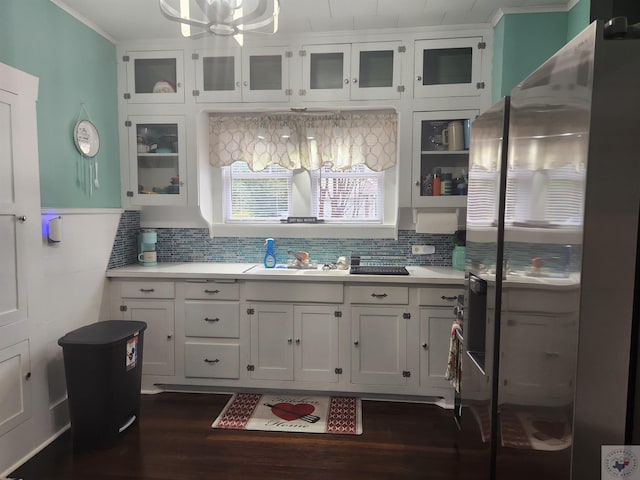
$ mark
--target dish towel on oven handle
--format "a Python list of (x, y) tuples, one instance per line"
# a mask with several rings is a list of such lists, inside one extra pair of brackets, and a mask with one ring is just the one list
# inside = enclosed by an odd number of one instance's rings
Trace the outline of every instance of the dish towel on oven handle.
[(457, 334), (458, 332), (461, 334), (462, 327), (460, 322), (456, 320), (453, 322), (451, 330), (449, 353), (447, 367), (445, 378), (450, 381), (450, 382), (458, 393), (460, 392), (461, 368), (460, 361), (461, 363), (462, 346)]

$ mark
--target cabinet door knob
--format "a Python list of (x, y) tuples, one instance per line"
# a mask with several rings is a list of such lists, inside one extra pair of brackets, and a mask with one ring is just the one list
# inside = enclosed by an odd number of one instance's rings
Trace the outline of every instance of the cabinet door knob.
[(358, 347), (357, 346), (359, 345), (359, 341), (357, 340), (353, 342), (354, 346)]
[(429, 345), (425, 342), (426, 343), (422, 343), (422, 348), (426, 350), (428, 346)]
[(167, 340), (171, 340), (173, 336), (171, 335), (173, 334), (168, 334), (167, 336)]
[(18, 221), (23, 223), (26, 222), (27, 218), (26, 215), (19, 215), (21, 216), (16, 216), (16, 217)]
[(352, 80), (352, 83), (357, 84), (358, 80), (359, 79), (355, 78)]
[(418, 82), (422, 81), (422, 76), (417, 76), (416, 79)]
[(350, 84), (349, 79), (344, 79), (344, 84), (349, 84), (349, 82)]
[(300, 338), (296, 338), (295, 341), (296, 344), (300, 344), (301, 340), (300, 342)]
[(237, 81), (239, 82), (236, 82), (236, 87), (240, 87), (241, 86), (241, 82)]
[(415, 183), (416, 186), (420, 186), (420, 181), (418, 180), (416, 180)]
[(293, 340), (292, 338), (288, 338), (287, 341), (288, 344), (290, 344), (294, 341)]
[(243, 84), (246, 88), (248, 85), (248, 81), (244, 81)]

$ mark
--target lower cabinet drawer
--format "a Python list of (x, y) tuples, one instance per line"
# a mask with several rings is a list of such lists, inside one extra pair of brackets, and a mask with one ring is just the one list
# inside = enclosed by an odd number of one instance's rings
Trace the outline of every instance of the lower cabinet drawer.
[(405, 305), (409, 303), (409, 292), (408, 287), (400, 286), (376, 285), (369, 286), (349, 286), (351, 303), (360, 304), (394, 304)]
[(207, 337), (230, 338), (239, 338), (239, 302), (207, 302), (185, 301), (185, 335), (188, 337)]
[(239, 344), (215, 344), (211, 343), (203, 344), (186, 342), (185, 347), (185, 377), (214, 378), (239, 378), (240, 374), (240, 349)]
[(459, 286), (454, 286), (450, 287), (424, 287), (419, 289), (419, 305), (440, 306), (455, 306), (457, 303), (457, 299), (458, 295), (462, 295), (464, 293), (464, 289)]
[(120, 296), (123, 298), (175, 298), (174, 283), (172, 282), (152, 281), (124, 281), (120, 283)]

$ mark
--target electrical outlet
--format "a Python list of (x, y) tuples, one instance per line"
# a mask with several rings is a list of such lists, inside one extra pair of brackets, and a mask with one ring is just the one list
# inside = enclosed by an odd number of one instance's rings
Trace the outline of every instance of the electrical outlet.
[(435, 253), (435, 247), (432, 245), (412, 245), (412, 254), (415, 255), (422, 255), (431, 254)]

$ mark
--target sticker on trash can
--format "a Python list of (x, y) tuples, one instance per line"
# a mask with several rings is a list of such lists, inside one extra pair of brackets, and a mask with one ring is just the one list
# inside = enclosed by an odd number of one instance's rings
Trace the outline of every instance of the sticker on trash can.
[(137, 335), (127, 341), (126, 356), (126, 371), (130, 370), (136, 367), (137, 362), (138, 342), (138, 337)]

